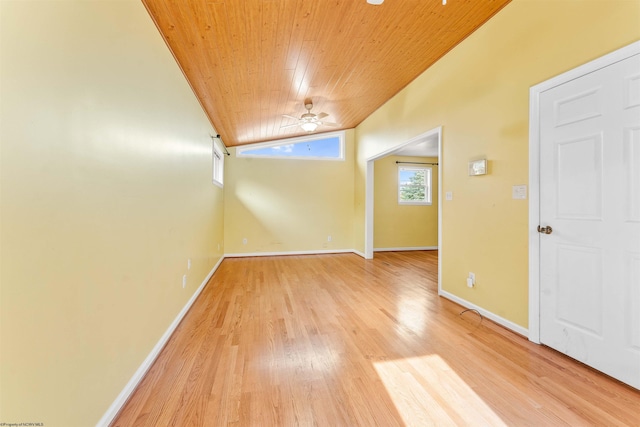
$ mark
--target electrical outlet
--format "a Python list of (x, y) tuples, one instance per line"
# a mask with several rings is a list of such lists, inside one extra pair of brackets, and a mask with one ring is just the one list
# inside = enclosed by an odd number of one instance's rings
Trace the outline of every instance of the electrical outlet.
[(470, 271), (467, 280), (467, 285), (469, 288), (473, 288), (475, 285), (475, 279), (476, 281), (475, 273), (471, 272)]
[(191, 268), (192, 262), (191, 264), (191, 259), (188, 259), (187, 266), (188, 270), (192, 269)]
[(445, 193), (445, 199), (449, 201), (449, 200), (453, 200), (453, 193), (450, 191), (449, 191)]
[(332, 240), (332, 236), (330, 235), (328, 235), (327, 240), (327, 242), (331, 242)]
[(245, 245), (249, 242), (248, 241), (247, 238), (243, 238), (242, 242), (244, 246)]
[(187, 274), (183, 275), (182, 282), (182, 287), (185, 288), (187, 283), (187, 275), (185, 275)]

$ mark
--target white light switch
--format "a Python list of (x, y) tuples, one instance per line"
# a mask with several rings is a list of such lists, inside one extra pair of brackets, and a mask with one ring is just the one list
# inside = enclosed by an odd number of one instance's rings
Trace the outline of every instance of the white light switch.
[(445, 199), (448, 200), (453, 200), (453, 193), (450, 191), (449, 191), (445, 193)]
[(512, 188), (512, 198), (514, 199), (518, 199), (522, 200), (527, 199), (527, 186), (525, 185), (514, 185)]

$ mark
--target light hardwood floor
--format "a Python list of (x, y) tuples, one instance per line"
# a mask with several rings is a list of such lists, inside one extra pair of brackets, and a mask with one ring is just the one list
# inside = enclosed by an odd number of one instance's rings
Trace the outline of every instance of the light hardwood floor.
[(462, 425), (481, 426), (640, 425), (640, 392), (615, 381), (544, 346), (538, 346), (472, 312), (461, 313), (463, 307), (437, 296), (437, 252), (377, 252), (373, 261), (351, 254), (225, 259), (112, 426), (343, 426)]

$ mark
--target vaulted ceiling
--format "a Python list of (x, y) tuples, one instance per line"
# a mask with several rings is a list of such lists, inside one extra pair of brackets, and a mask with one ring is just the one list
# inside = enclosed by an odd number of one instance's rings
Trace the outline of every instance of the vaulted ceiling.
[[(388, 0), (378, 6), (361, 0), (142, 0), (180, 66), (214, 127), (228, 147), (306, 134), (298, 127), (281, 128), (296, 122), (282, 114), (298, 117), (305, 112), (305, 98), (313, 102), (313, 113), (327, 112), (326, 120), (340, 124), (339, 129), (352, 129), (506, 5), (511, 0), (448, 0), (444, 6), (442, 0)], [(315, 132), (331, 131), (337, 129), (321, 126)]]

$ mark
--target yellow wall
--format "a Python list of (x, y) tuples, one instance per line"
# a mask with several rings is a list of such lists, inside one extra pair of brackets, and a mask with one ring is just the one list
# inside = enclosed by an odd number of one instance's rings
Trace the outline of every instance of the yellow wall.
[(395, 162), (400, 161), (438, 163), (438, 158), (420, 157), (387, 156), (374, 162), (374, 248), (397, 248), (434, 247), (438, 245), (438, 166), (430, 166), (432, 170), (432, 205), (399, 205), (398, 200), (398, 166)]
[[(328, 250), (349, 250), (353, 248), (352, 232), (354, 151), (353, 130), (346, 132), (345, 161), (237, 158), (233, 149), (227, 158), (225, 184), (225, 254), (272, 252)], [(245, 237), (248, 244), (242, 244)], [(330, 234), (332, 241), (327, 241)]]
[[(177, 65), (140, 1), (4, 1), (0, 1), (1, 72), (1, 213), (0, 422), (41, 422), (48, 427), (95, 426), (222, 254), (216, 249), (223, 236), (223, 190), (211, 184), (211, 127)], [(188, 274), (188, 285), (182, 289), (182, 274)], [(187, 259), (194, 261), (188, 272)]]
[[(531, 86), (640, 39), (640, 2), (633, 0), (582, 0), (572, 1), (514, 0), (482, 27), (450, 52), (356, 128), (357, 155), (355, 207), (356, 247), (364, 243), (364, 221), (364, 177), (367, 159), (388, 149), (396, 141), (405, 141), (430, 129), (443, 125), (442, 191), (453, 191), (453, 200), (443, 202), (442, 275), (444, 289), (523, 327), (528, 324), (528, 270), (528, 202), (511, 198), (512, 185), (528, 184), (528, 93)], [(467, 163), (481, 155), (489, 159), (489, 175), (471, 178), (467, 174)], [(466, 288), (465, 278), (470, 271), (476, 273), (477, 286), (473, 289)]]
[[(443, 125), (443, 191), (453, 191), (454, 199), (443, 204), (443, 288), (524, 327), (527, 322), (527, 203), (511, 199), (511, 185), (527, 184), (528, 87), (640, 38), (640, 3), (636, 0), (516, 0), (347, 135), (346, 162), (298, 162), (227, 157), (224, 213), (222, 190), (211, 184), (210, 125), (141, 3), (137, 0), (113, 1), (0, 1), (1, 114), (0, 192), (0, 422), (42, 422), (49, 426), (94, 426), (221, 255), (223, 238), (227, 253), (345, 249), (364, 251), (365, 159), (438, 126)], [(471, 178), (466, 173), (468, 160), (485, 155), (490, 161), (490, 175)], [(477, 287), (470, 291), (463, 281), (469, 270), (477, 274)], [(181, 287), (182, 274), (189, 274), (186, 290)], [(193, 259), (193, 268), (187, 272), (186, 259)], [(227, 221), (223, 237), (223, 213)]]

